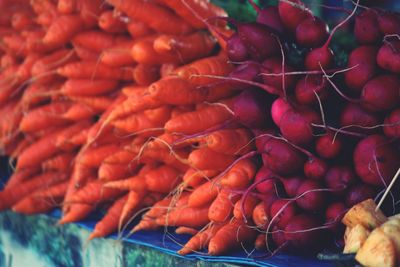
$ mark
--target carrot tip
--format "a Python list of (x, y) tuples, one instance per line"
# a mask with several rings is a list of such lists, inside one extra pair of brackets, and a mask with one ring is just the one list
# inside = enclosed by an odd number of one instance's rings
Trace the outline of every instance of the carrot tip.
[(90, 241), (96, 238), (102, 237), (98, 234), (98, 233), (94, 231), (94, 232), (91, 233), (87, 240), (88, 241)]

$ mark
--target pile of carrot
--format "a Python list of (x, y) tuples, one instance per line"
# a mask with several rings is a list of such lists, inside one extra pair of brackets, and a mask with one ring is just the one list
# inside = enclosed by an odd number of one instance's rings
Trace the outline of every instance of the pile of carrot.
[[(236, 84), (221, 84), (205, 75), (228, 75), (233, 69), (224, 50), (226, 42), (216, 31), (231, 34), (224, 21), (207, 22), (207, 18), (226, 16), (224, 11), (207, 0), (157, 1), (82, 0), (4, 1), (0, 2), (1, 71), (0, 76), (0, 141), (2, 153), (8, 156), (14, 171), (0, 195), (0, 210), (10, 209), (23, 214), (44, 213), (60, 207), (63, 212), (60, 224), (83, 220), (97, 209), (106, 210), (104, 217), (96, 225), (89, 239), (105, 236), (129, 228), (131, 234), (140, 230), (153, 230), (164, 227), (175, 227), (178, 234), (190, 234), (194, 236), (178, 253), (185, 254), (208, 248), (210, 254), (219, 255), (241, 247), (245, 243), (253, 244), (256, 240), (258, 227), (262, 228), (266, 221), (264, 206), (258, 197), (251, 195), (242, 203), (242, 194), (253, 182), (258, 162), (248, 159), (242, 160), (228, 169), (240, 156), (255, 149), (252, 132), (240, 123), (222, 124), (234, 120), (233, 110), (240, 90)], [(132, 227), (131, 221), (140, 216), (142, 220)], [(263, 242), (258, 242), (258, 247), (263, 247)]]

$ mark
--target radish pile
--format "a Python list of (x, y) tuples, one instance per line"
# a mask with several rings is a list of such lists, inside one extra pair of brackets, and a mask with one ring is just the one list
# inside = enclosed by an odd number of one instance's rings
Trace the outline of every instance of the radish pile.
[[(330, 31), (326, 22), (316, 16), (300, 1), (280, 1), (278, 6), (259, 7), (250, 0), (258, 15), (255, 22), (242, 23), (227, 17), (224, 11), (205, 0), (103, 1), (84, 0), (0, 1), (1, 70), (0, 75), (0, 138), (2, 150), (15, 164), (15, 171), (0, 194), (0, 210), (10, 209), (27, 214), (47, 212), (59, 206), (64, 212), (59, 224), (83, 220), (96, 210), (107, 210), (92, 232), (90, 240), (116, 232), (123, 233), (175, 227), (176, 233), (194, 235), (178, 252), (183, 255), (205, 249), (212, 255), (222, 255), (246, 245), (271, 253), (283, 250), (314, 252), (341, 239), (343, 228), (339, 222), (347, 209), (367, 198), (379, 198), (388, 187), (400, 165), (399, 143), (400, 129), (400, 51), (400, 14), (356, 6), (346, 13), (346, 17)], [(347, 66), (338, 66), (331, 45), (335, 32), (352, 25), (358, 46), (349, 54)], [(398, 207), (398, 185), (394, 184), (384, 204), (389, 213)], [(291, 64), (290, 55), (293, 50), (302, 51), (302, 64)], [(131, 222), (140, 217), (136, 226)]]

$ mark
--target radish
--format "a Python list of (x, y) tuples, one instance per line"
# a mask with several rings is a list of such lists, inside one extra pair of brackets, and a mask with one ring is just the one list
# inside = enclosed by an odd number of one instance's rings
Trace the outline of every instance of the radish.
[(379, 12), (378, 19), (379, 29), (383, 35), (391, 35), (400, 34), (400, 15), (397, 13), (393, 13), (388, 11), (384, 11), (380, 13)]
[(257, 6), (254, 2), (253, 0), (249, 0), (250, 3), (256, 11), (257, 15), (256, 20), (256, 22), (267, 26), (271, 29), (282, 35), (283, 35), (285, 31), (284, 26), (279, 15), (279, 11), (277, 6), (272, 6), (266, 7), (262, 9)]
[(382, 185), (389, 184), (400, 165), (400, 156), (398, 152), (388, 140), (382, 135), (370, 135), (359, 142), (354, 151), (353, 158), (355, 169), (357, 174), (365, 183), (378, 186)]
[(313, 180), (319, 180), (323, 179), (325, 175), (328, 170), (328, 166), (326, 162), (318, 158), (314, 157), (309, 157), (307, 161), (305, 163), (303, 169), (304, 167), (304, 172), (305, 176)]
[(292, 177), (281, 177), (280, 180), (282, 183), (284, 187), (285, 191), (288, 196), (293, 198), (293, 197), (297, 196), (297, 191), (299, 187), (303, 182), (304, 181), (304, 177), (299, 176), (296, 176)]
[(400, 109), (395, 109), (387, 116), (384, 122), (384, 127), (383, 129), (386, 136), (391, 137), (400, 137)]
[(278, 98), (272, 103), (271, 108), (271, 115), (273, 122), (274, 120), (275, 125), (280, 126), (280, 122), (282, 117), (287, 111), (292, 109), (292, 107), (288, 102), (288, 101), (283, 98)]
[(302, 21), (308, 17), (312, 16), (311, 11), (307, 9), (303, 3), (299, 0), (289, 0), (287, 1), (279, 1), (278, 8), (279, 13), (281, 20), (285, 26), (287, 28), (291, 31), (294, 32), (296, 28)]
[[(341, 127), (346, 127), (346, 131), (347, 130), (358, 132), (370, 132), (374, 129), (369, 130), (362, 127), (373, 127), (379, 124), (380, 120), (379, 116), (376, 114), (368, 111), (363, 108), (359, 105), (352, 103), (348, 103), (342, 110), (340, 117), (340, 123)], [(356, 127), (360, 125), (361, 127)]]
[(273, 218), (273, 222), (281, 229), (285, 228), (292, 218), (299, 213), (299, 209), (296, 204), (295, 202), (287, 200), (281, 199), (277, 199), (272, 205), (270, 208), (270, 218)]
[(300, 186), (297, 191), (298, 198), (296, 200), (296, 204), (303, 209), (310, 211), (317, 211), (321, 209), (325, 206), (326, 198), (326, 192), (321, 191), (322, 187), (318, 182), (310, 180), (304, 180), (302, 184)]
[(361, 96), (361, 101), (364, 107), (369, 110), (374, 111), (380, 111), (389, 110), (395, 107), (399, 104), (400, 96), (400, 77), (395, 75), (385, 74), (377, 77), (367, 82), (362, 91)]
[(329, 31), (328, 26), (324, 21), (319, 18), (314, 16), (310, 16), (301, 21), (296, 28), (296, 41), (299, 45), (312, 48), (314, 47), (318, 47), (324, 44), (329, 35)]
[(325, 178), (325, 184), (326, 184), (328, 188), (332, 189), (334, 194), (338, 195), (342, 194), (352, 185), (357, 181), (354, 171), (351, 168), (343, 166), (332, 166), (327, 172)]
[[(275, 87), (279, 92), (276, 94), (281, 94), (285, 88), (287, 93), (295, 87), (297, 79), (295, 75), (287, 75), (283, 76), (282, 74), (285, 73), (294, 71), (294, 68), (293, 68), (287, 64), (283, 64), (280, 58), (275, 57), (273, 58), (269, 58), (265, 60), (262, 64), (262, 76), (264, 84)], [(269, 74), (279, 74), (281, 75), (267, 75)]]
[(378, 20), (378, 16), (376, 11), (372, 9), (368, 9), (356, 16), (354, 30), (354, 34), (358, 43), (363, 44), (372, 44), (376, 43), (380, 41), (382, 37), (379, 27)]
[(278, 249), (285, 246), (287, 244), (287, 240), (286, 240), (284, 231), (277, 226), (273, 226), (272, 231), (272, 239), (274, 243)]
[(378, 53), (377, 58), (378, 65), (382, 68), (390, 71), (396, 73), (400, 73), (400, 40), (391, 40), (383, 44)]
[(331, 226), (328, 229), (336, 233), (336, 232), (340, 231), (340, 228), (343, 228), (343, 224), (342, 226), (341, 221), (343, 217), (348, 209), (344, 203), (340, 202), (335, 202), (330, 204), (327, 208), (325, 212), (325, 222)]
[(308, 145), (314, 138), (312, 128), (312, 124), (319, 124), (321, 120), (319, 114), (309, 109), (304, 109), (302, 110), (288, 110), (281, 118), (279, 127), (283, 136), (291, 142), (297, 145)]
[[(268, 167), (267, 165), (263, 165), (258, 171), (255, 177), (254, 183), (257, 183), (256, 188), (258, 192), (267, 194), (266, 193), (270, 192), (275, 189), (275, 180), (277, 177)], [(264, 180), (264, 182), (260, 181)]]
[(245, 45), (237, 33), (234, 33), (227, 41), (227, 53), (228, 57), (231, 61), (238, 62), (244, 61), (248, 59), (249, 56), (248, 51)]
[(377, 69), (376, 59), (378, 48), (374, 46), (360, 46), (352, 51), (348, 59), (348, 64), (349, 70), (344, 73), (346, 84), (349, 88), (355, 91), (361, 91), (364, 85), (371, 79), (376, 75)]
[(263, 129), (267, 124), (269, 120), (267, 104), (266, 94), (262, 91), (252, 91), (248, 90), (244, 91), (234, 99), (233, 107), (233, 111), (235, 115), (236, 120), (244, 125), (249, 128), (254, 128)]
[(334, 135), (333, 133), (329, 131), (324, 135), (320, 137), (316, 140), (315, 149), (319, 156), (324, 157), (322, 158), (332, 159), (338, 156), (341, 151), (342, 147), (342, 142), (340, 138), (341, 137), (338, 137), (334, 139)]
[(376, 192), (375, 188), (369, 185), (363, 184), (359, 184), (350, 188), (350, 189), (347, 194), (346, 199), (346, 206), (351, 207), (367, 199), (375, 197), (377, 192)]
[(299, 104), (306, 105), (310, 105), (318, 103), (318, 100), (315, 94), (317, 94), (321, 101), (327, 100), (328, 94), (328, 84), (325, 78), (320, 75), (306, 75), (296, 83), (295, 94), (296, 100)]
[(273, 172), (279, 175), (287, 176), (296, 173), (302, 169), (305, 160), (302, 154), (291, 145), (281, 140), (274, 138), (269, 138), (265, 143), (262, 152), (262, 157), (264, 164), (268, 166)]

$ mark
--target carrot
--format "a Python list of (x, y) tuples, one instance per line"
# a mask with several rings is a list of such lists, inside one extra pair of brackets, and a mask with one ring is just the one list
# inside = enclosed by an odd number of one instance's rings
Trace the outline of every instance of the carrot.
[(220, 255), (233, 250), (241, 247), (241, 244), (252, 243), (256, 238), (256, 232), (243, 223), (243, 222), (239, 220), (235, 220), (225, 225), (220, 229), (217, 232), (211, 239), (208, 246), (208, 253), (211, 255)]
[(163, 165), (147, 172), (144, 176), (146, 184), (147, 190), (152, 192), (167, 193), (171, 192), (179, 183), (181, 178), (180, 173), (175, 169), (167, 165)]
[(205, 57), (212, 53), (213, 49), (215, 48), (216, 42), (214, 38), (209, 34), (205, 32), (198, 31), (189, 35), (178, 36), (170, 35), (162, 35), (157, 38), (154, 42), (154, 50), (160, 54), (166, 54), (175, 56), (180, 58), (182, 62), (187, 62), (196, 59)]
[(146, 194), (148, 192), (144, 191), (133, 191), (133, 190), (128, 193), (128, 199), (126, 200), (119, 218), (119, 225), (121, 226), (127, 221), (129, 217), (135, 209), (136, 210), (141, 204), (141, 202), (143, 198)]
[(219, 189), (215, 183), (215, 180), (211, 180), (201, 185), (194, 190), (190, 195), (188, 201), (188, 206), (193, 208), (200, 207), (204, 206), (212, 202), (218, 195)]
[(251, 184), (255, 176), (257, 169), (257, 167), (254, 162), (250, 159), (244, 159), (239, 161), (221, 178), (220, 183), (222, 186), (233, 189), (244, 189)]
[(26, 56), (28, 52), (27, 46), (24, 41), (24, 39), (21, 35), (14, 33), (7, 36), (2, 37), (2, 41), (9, 51), (9, 53), (11, 53), (20, 56)]
[(76, 10), (77, 5), (76, 0), (59, 0), (57, 3), (57, 11), (61, 14), (71, 14), (75, 12)]
[(151, 38), (145, 38), (136, 42), (132, 47), (130, 52), (132, 57), (136, 62), (144, 64), (155, 65), (160, 65), (164, 63), (179, 63), (182, 61), (177, 57), (172, 55), (164, 54), (157, 53), (154, 49), (153, 45), (156, 35)]
[(178, 67), (178, 64), (176, 63), (165, 63), (161, 65), (160, 72), (160, 76), (163, 78), (168, 76), (172, 74), (174, 70)]
[(122, 131), (128, 133), (133, 133), (153, 128), (160, 128), (164, 126), (165, 122), (169, 120), (170, 116), (171, 108), (168, 106), (161, 106), (163, 107), (152, 109), (148, 109), (144, 111), (139, 113), (135, 113), (128, 117), (122, 119), (116, 120), (112, 123), (113, 126)]
[(28, 215), (42, 213), (46, 213), (50, 211), (59, 205), (62, 198), (54, 198), (50, 200), (50, 199), (39, 198), (29, 195), (22, 199), (12, 206), (12, 210), (15, 212), (24, 214)]
[(137, 38), (150, 35), (154, 33), (154, 32), (146, 23), (139, 21), (135, 20), (131, 20), (127, 25), (127, 29), (129, 33), (133, 38)]
[[(35, 22), (39, 25), (46, 29), (49, 28), (52, 23), (55, 19), (56, 17), (54, 13), (50, 11), (45, 11), (38, 14), (36, 19)], [(42, 43), (38, 43), (37, 45), (36, 43), (36, 49), (42, 49), (39, 51), (45, 51), (43, 47)]]
[[(235, 218), (239, 220), (252, 218), (253, 211), (256, 205), (258, 204), (259, 200), (257, 197), (250, 195), (248, 196), (247, 196), (245, 200), (244, 205), (241, 203), (243, 203), (243, 198), (236, 202), (233, 213)], [(242, 208), (242, 204), (243, 206), (243, 210)]]
[(209, 180), (215, 176), (220, 172), (216, 170), (202, 170), (204, 171), (193, 169), (194, 168), (189, 168), (185, 173), (183, 177), (183, 181), (189, 186), (192, 187), (197, 187), (199, 186), (208, 180)]
[(103, 162), (100, 166), (98, 172), (98, 176), (99, 180), (104, 181), (109, 181), (116, 180), (128, 177), (131, 173), (135, 172), (136, 168), (138, 167), (137, 164), (112, 164)]
[(100, 113), (100, 111), (95, 110), (86, 105), (82, 103), (75, 103), (71, 105), (71, 106), (68, 110), (61, 115), (62, 118), (71, 121), (79, 122), (80, 121), (84, 121), (88, 120), (92, 118), (96, 115)]
[(187, 22), (193, 27), (197, 29), (206, 29), (207, 27), (204, 21), (207, 19), (217, 17), (228, 17), (227, 13), (221, 8), (213, 4), (207, 0), (177, 0), (179, 1), (171, 0), (161, 0), (162, 4), (163, 3), (173, 10)]
[(95, 227), (90, 235), (88, 239), (91, 240), (95, 238), (106, 236), (110, 234), (116, 230), (118, 226), (118, 222), (121, 217), (121, 214), (125, 205), (125, 204), (128, 199), (128, 195), (125, 195), (116, 200), (108, 210), (106, 214), (101, 220), (96, 223)]
[(198, 232), (198, 230), (193, 228), (182, 226), (180, 227), (178, 227), (175, 231), (176, 234), (183, 234), (196, 235)]
[(31, 84), (25, 89), (20, 101), (21, 101), (21, 106), (26, 109), (47, 103), (51, 100), (52, 95), (57, 94), (58, 94), (59, 90), (61, 87), (61, 83), (53, 83), (52, 85), (48, 85), (40, 84), (35, 82)]
[(100, 57), (101, 54), (98, 52), (96, 52), (82, 46), (75, 44), (73, 44), (74, 50), (78, 58), (83, 61), (97, 61)]
[(265, 206), (263, 202), (259, 202), (255, 207), (252, 214), (252, 218), (257, 228), (264, 229), (268, 226), (269, 218), (267, 212), (266, 214)]
[(75, 157), (75, 153), (64, 153), (56, 156), (47, 160), (42, 163), (42, 167), (43, 171), (55, 171), (66, 172), (71, 168), (73, 161)]
[(16, 159), (21, 153), (21, 152), (31, 144), (31, 140), (27, 139), (28, 138), (23, 138), (18, 144), (18, 145), (14, 147), (13, 151), (10, 153), (8, 153), (10, 159)]
[(208, 212), (208, 217), (210, 221), (217, 222), (224, 222), (230, 219), (232, 216), (234, 206), (240, 197), (240, 196), (234, 193), (232, 193), (225, 189), (222, 189), (218, 194), (217, 198), (213, 201), (209, 207)]
[(109, 10), (107, 11), (103, 11), (98, 20), (98, 25), (103, 31), (111, 33), (124, 33), (126, 30), (126, 23), (124, 23), (117, 15), (116, 16), (114, 11)]
[(116, 152), (119, 150), (119, 146), (115, 144), (109, 144), (111, 145), (106, 145), (94, 148), (90, 148), (79, 154), (77, 158), (77, 162), (84, 165), (92, 167), (99, 167), (105, 158), (111, 154)]
[(119, 82), (115, 80), (108, 80), (98, 79), (94, 80), (84, 79), (68, 79), (64, 84), (61, 89), (62, 93), (68, 96), (96, 96), (109, 93), (115, 90)]
[(255, 146), (254, 142), (252, 141), (253, 135), (249, 130), (242, 128), (238, 129), (226, 129), (215, 131), (205, 137), (205, 142), (208, 148), (209, 148), (216, 152), (232, 155), (242, 155), (254, 150)]
[(31, 168), (27, 168), (16, 171), (12, 173), (5, 186), (4, 189), (8, 189), (9, 188), (17, 185), (34, 176), (39, 173), (40, 169), (41, 168), (35, 167)]
[(170, 34), (185, 34), (190, 32), (194, 29), (183, 20), (175, 15), (173, 12), (166, 8), (152, 3), (151, 2), (139, 1), (130, 2), (117, 0), (109, 0), (108, 2), (112, 5), (117, 9), (125, 13), (130, 17), (135, 20), (142, 21), (151, 28), (158, 32)]
[(145, 86), (134, 85), (130, 85), (122, 88), (121, 91), (125, 96), (130, 97), (137, 97), (139, 100), (139, 98), (147, 93), (147, 88), (149, 87)]
[(90, 50), (94, 52), (100, 53), (104, 50), (112, 47), (121, 42), (126, 42), (130, 41), (124, 36), (112, 34), (97, 30), (90, 30), (86, 31), (76, 34), (72, 40), (73, 45), (76, 45)]
[(94, 205), (82, 204), (77, 203), (79, 204), (71, 204), (67, 207), (69, 207), (69, 211), (68, 212), (63, 214), (63, 216), (58, 222), (59, 225), (63, 224), (75, 222), (80, 221), (86, 218), (95, 208), (96, 207)]
[(61, 67), (57, 68), (57, 73), (63, 77), (79, 79), (104, 79), (127, 80), (132, 80), (132, 73), (129, 69), (117, 68), (113, 68), (101, 63), (94, 61), (76, 61), (78, 62), (73, 62), (65, 65)]
[[(232, 114), (224, 107), (217, 105), (210, 105), (192, 112), (188, 112), (176, 117), (169, 120), (165, 125), (165, 129), (169, 132), (173, 132), (185, 134), (192, 134), (197, 133), (218, 125), (232, 118)], [(192, 123), (195, 121), (197, 123)]]
[(108, 48), (102, 51), (100, 58), (100, 62), (110, 67), (120, 67), (133, 65), (135, 63), (134, 59), (130, 56), (130, 50), (134, 43), (134, 41), (128, 40), (124, 42), (121, 41), (111, 47)]
[(190, 166), (194, 167), (201, 170), (206, 170), (210, 169), (222, 171), (226, 169), (235, 159), (235, 157), (230, 155), (226, 155), (212, 151), (213, 150), (206, 148), (200, 148), (192, 151), (189, 156), (188, 161)]
[(156, 65), (140, 64), (139, 64), (134, 68), (133, 73), (133, 77), (135, 82), (139, 85), (146, 86), (144, 85), (149, 85), (154, 82), (158, 80), (160, 76), (159, 71), (160, 67)]
[(104, 111), (112, 104), (113, 100), (113, 99), (108, 96), (69, 96), (70, 99), (78, 103), (83, 104), (98, 112), (100, 111)]
[(162, 162), (179, 170), (184, 173), (188, 168), (187, 163), (188, 151), (183, 149), (174, 149), (173, 153), (171, 153), (170, 149), (164, 146), (164, 148), (144, 149), (141, 154), (138, 155), (138, 161), (145, 163), (149, 162), (152, 163), (156, 161)]
[(118, 151), (104, 159), (103, 163), (114, 164), (128, 164), (138, 155), (128, 150), (121, 150), (119, 151)]
[(259, 234), (256, 239), (254, 245), (257, 250), (263, 250), (267, 249), (266, 242), (266, 234), (262, 234), (264, 233), (260, 234)]
[(23, 10), (15, 12), (12, 16), (11, 21), (11, 25), (15, 30), (20, 31), (24, 30), (25, 29), (30, 28), (34, 26), (34, 22), (32, 18), (33, 16), (32, 11), (28, 10)]
[(209, 243), (211, 238), (221, 229), (222, 225), (218, 225), (214, 224), (209, 227), (203, 231), (200, 231), (189, 240), (178, 252), (178, 254), (182, 255), (186, 255), (192, 252), (196, 252), (200, 251), (208, 246)]
[(110, 201), (115, 198), (121, 195), (122, 192), (119, 190), (103, 187), (103, 182), (99, 181), (93, 181), (88, 183), (81, 189), (71, 196), (70, 203), (80, 203), (94, 205), (104, 202)]
[(84, 133), (86, 129), (88, 129), (92, 124), (92, 122), (88, 120), (83, 120), (78, 122), (77, 122), (61, 133), (56, 137), (55, 141), (55, 145), (56, 147), (65, 151), (70, 151), (77, 147), (77, 144), (72, 142), (74, 138), (78, 133), (78, 135)]
[(66, 192), (69, 184), (69, 181), (65, 181), (41, 190), (36, 191), (32, 193), (32, 196), (39, 198), (64, 198)]
[(156, 219), (156, 223), (161, 226), (184, 226), (194, 228), (200, 228), (206, 226), (210, 222), (207, 216), (208, 211), (208, 207), (197, 208), (185, 207), (177, 208), (172, 210), (166, 214), (161, 216)]
[(20, 130), (26, 133), (33, 132), (37, 131), (46, 127), (53, 126), (59, 126), (66, 125), (70, 122), (62, 118), (60, 114), (66, 112), (71, 106), (71, 102), (53, 102), (47, 105), (41, 106), (35, 109), (28, 112), (23, 118), (20, 124)]
[(31, 192), (38, 189), (53, 185), (66, 179), (67, 178), (66, 174), (55, 172), (47, 172), (34, 177), (24, 182), (17, 185), (11, 186), (5, 190), (0, 193), (0, 210), (4, 210), (9, 208)]
[(104, 6), (103, 4), (103, 0), (80, 0), (76, 2), (77, 4), (77, 9), (79, 12), (79, 14), (83, 21), (86, 28), (92, 28), (96, 26), (97, 24), (98, 18), (103, 10)]
[(205, 85), (215, 83), (216, 79), (207, 77), (202, 77), (202, 75), (212, 75), (226, 77), (233, 69), (233, 65), (228, 63), (228, 59), (224, 57), (219, 55), (217, 56), (209, 57), (197, 60), (189, 64), (183, 66), (175, 70), (173, 74), (177, 75), (180, 77), (187, 79), (192, 83), (196, 85)]

